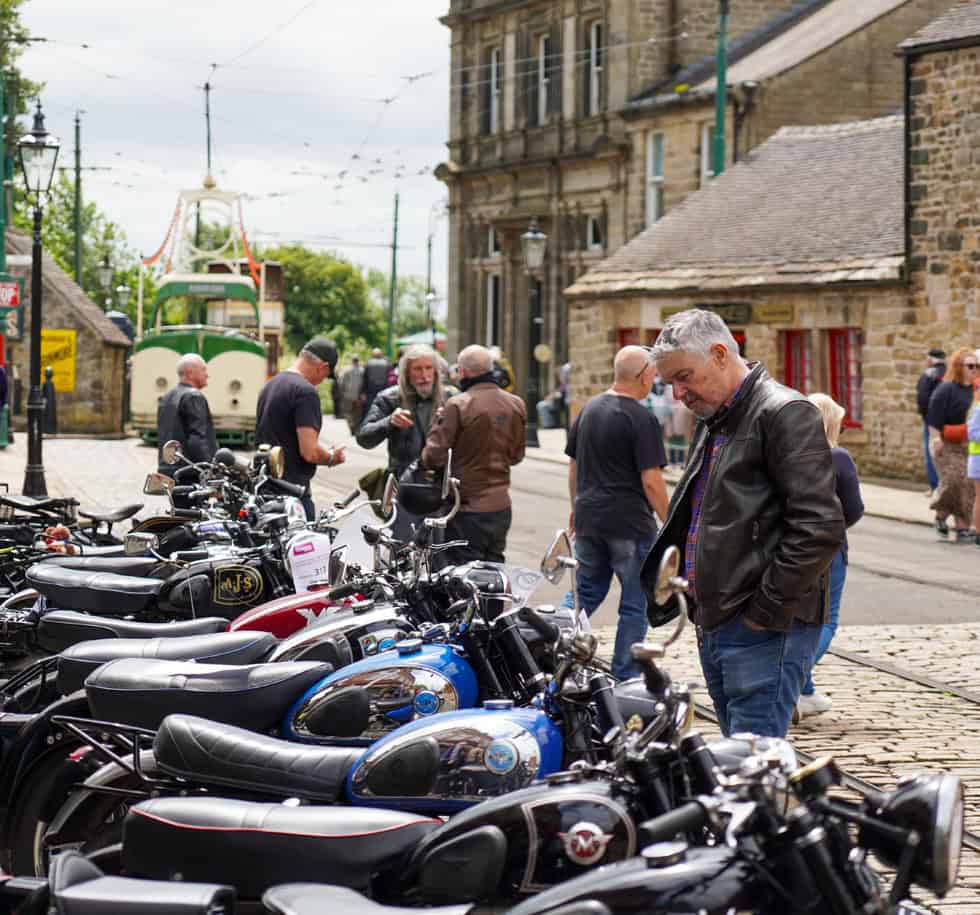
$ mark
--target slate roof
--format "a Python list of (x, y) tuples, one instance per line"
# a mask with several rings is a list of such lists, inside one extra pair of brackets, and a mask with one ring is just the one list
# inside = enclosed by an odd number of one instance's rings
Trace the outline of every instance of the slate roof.
[(633, 293), (734, 289), (774, 285), (801, 285), (898, 280), (904, 263), (903, 164), (903, 118), (895, 116), (866, 121), (815, 127), (786, 127), (589, 272), (566, 291), (568, 297)]
[(904, 51), (914, 53), (922, 51), (933, 45), (964, 41), (975, 39), (980, 45), (980, 0), (967, 0), (958, 4), (925, 26), (912, 36), (900, 44), (899, 48)]
[[(43, 289), (42, 310), (44, 301), (49, 296), (56, 296), (64, 302), (77, 314), (80, 323), (88, 326), (97, 336), (110, 345), (126, 347), (132, 345), (129, 339), (84, 292), (58, 265), (50, 255), (44, 252), (42, 265)], [(17, 255), (28, 259), (23, 266), (8, 263), (8, 272), (13, 275), (30, 277), (30, 257), (32, 253), (32, 238), (19, 230), (8, 229), (6, 235), (6, 250), (9, 255)], [(23, 307), (30, 309), (30, 293)]]

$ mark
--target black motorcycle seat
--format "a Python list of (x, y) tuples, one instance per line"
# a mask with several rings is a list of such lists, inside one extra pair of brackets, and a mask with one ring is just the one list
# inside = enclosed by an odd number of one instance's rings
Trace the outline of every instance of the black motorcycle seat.
[(340, 807), (291, 806), (207, 797), (165, 797), (142, 802), (128, 811), (123, 828), (122, 867), (128, 873), (160, 879), (208, 880), (234, 886), (242, 898), (258, 899), (271, 886), (292, 881), (331, 883), (358, 889), (367, 888), (374, 873), (395, 868), (423, 837), (442, 823), (436, 819), (395, 810)]
[(237, 666), (145, 659), (120, 659), (103, 665), (87, 678), (85, 685), (94, 718), (156, 730), (169, 713), (185, 713), (258, 731), (268, 731), (278, 726), (290, 705), (308, 689), (331, 673), (333, 665), (314, 662), (290, 662)]
[[(273, 887), (262, 896), (262, 903), (265, 911), (274, 915), (322, 915), (329, 912), (343, 913), (347, 915), (419, 915), (420, 909), (382, 905), (349, 888), (311, 883), (293, 883)], [(473, 910), (473, 905), (457, 905), (430, 907), (424, 909), (425, 915), (465, 915)]]
[(78, 504), (74, 499), (54, 497), (37, 498), (26, 496), (5, 493), (0, 496), (0, 504), (5, 504), (17, 509), (28, 512), (63, 511)]
[(207, 915), (211, 913), (232, 911), (235, 895), (232, 888), (208, 884), (176, 882), (158, 882), (103, 875), (102, 871), (78, 852), (71, 851), (52, 857), (48, 884), (53, 905), (50, 910), (58, 915), (123, 915), (127, 913), (159, 913), (169, 915)]
[(75, 644), (61, 653), (58, 663), (58, 688), (63, 696), (84, 687), (85, 678), (103, 664), (122, 658), (149, 658), (174, 661), (193, 661), (228, 665), (253, 664), (266, 659), (278, 642), (271, 633), (242, 631), (188, 636), (141, 639), (101, 639)]
[(85, 509), (78, 509), (77, 514), (81, 517), (97, 522), (118, 522), (132, 517), (140, 511), (144, 505), (143, 503), (132, 503), (116, 509), (108, 511)]
[(97, 572), (65, 568), (42, 561), (30, 567), (25, 574), (27, 584), (40, 592), (56, 607), (119, 615), (143, 611), (158, 597), (165, 583), (159, 579), (121, 575), (109, 572)]
[(60, 653), (66, 648), (80, 642), (98, 639), (133, 638), (170, 638), (211, 634), (226, 631), (229, 621), (221, 617), (208, 617), (191, 620), (159, 623), (147, 623), (94, 615), (70, 610), (53, 610), (44, 614), (38, 623), (37, 634), (38, 643), (44, 649), (53, 653)]
[(139, 577), (150, 577), (156, 572), (162, 572), (164, 577), (172, 572), (172, 567), (153, 557), (128, 556), (123, 553), (105, 555), (93, 554), (88, 551), (96, 548), (86, 548), (82, 555), (67, 555), (57, 554), (42, 560), (45, 565), (54, 567), (93, 572), (102, 572)]
[(275, 796), (294, 796), (319, 803), (332, 804), (342, 797), (346, 776), (365, 749), (357, 747), (332, 747), (295, 743), (189, 715), (171, 714), (164, 719), (154, 739), (154, 756), (160, 769), (169, 774), (195, 782), (227, 786)]

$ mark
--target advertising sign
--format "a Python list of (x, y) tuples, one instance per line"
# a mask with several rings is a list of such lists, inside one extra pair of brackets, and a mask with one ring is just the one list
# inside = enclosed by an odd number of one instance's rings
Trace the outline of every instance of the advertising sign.
[(42, 374), (49, 365), (53, 370), (53, 382), (57, 393), (73, 393), (75, 389), (75, 374), (77, 355), (77, 332), (73, 330), (51, 329), (41, 328), (41, 366)]

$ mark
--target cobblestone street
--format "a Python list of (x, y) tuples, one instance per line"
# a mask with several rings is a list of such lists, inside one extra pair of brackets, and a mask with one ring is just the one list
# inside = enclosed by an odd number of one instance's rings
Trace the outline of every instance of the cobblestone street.
[[(937, 625), (848, 625), (846, 619), (815, 677), (819, 689), (833, 699), (833, 709), (820, 717), (806, 719), (789, 734), (799, 750), (814, 755), (833, 754), (847, 773), (886, 789), (901, 776), (909, 772), (948, 769), (963, 778), (967, 799), (967, 829), (980, 835), (980, 705), (950, 692), (949, 688), (976, 691), (980, 659), (980, 621)], [(139, 492), (143, 475), (155, 466), (155, 451), (131, 439), (112, 441), (46, 439), (44, 456), (49, 493), (74, 495), (85, 505), (109, 507), (135, 501), (150, 501)], [(558, 502), (547, 512), (542, 499), (532, 512), (516, 508), (509, 561), (534, 566), (554, 527), (560, 525), (565, 502)], [(935, 912), (974, 915), (980, 912), (980, 853), (964, 848), (959, 883), (944, 901), (921, 897)], [(313, 492), (320, 506), (349, 491), (357, 476), (378, 465), (380, 453), (367, 453), (351, 447), (343, 473), (320, 474)], [(666, 667), (675, 679), (701, 685), (693, 630), (689, 628), (667, 658)], [(532, 489), (529, 479), (538, 478), (560, 494), (564, 471), (540, 461), (527, 461), (520, 469), (525, 475), (515, 479), (515, 488)], [(18, 491), (22, 480), (24, 436), (19, 436), (15, 447), (0, 452), (0, 477)], [(892, 666), (899, 671), (931, 678), (947, 688), (929, 687), (833, 654), (836, 650)], [(612, 647), (616, 604), (612, 595), (594, 619), (605, 647)], [(976, 576), (975, 556), (946, 547), (970, 569), (959, 588), (968, 589)], [(534, 595), (539, 601), (557, 600), (563, 590), (545, 585)], [(967, 617), (976, 616), (976, 600), (958, 591), (949, 593), (956, 602), (969, 601)], [(717, 733), (713, 725), (703, 720), (698, 725), (707, 734)], [(695, 693), (702, 704), (710, 704), (702, 687)], [(919, 574), (928, 576), (932, 567), (926, 564)]]

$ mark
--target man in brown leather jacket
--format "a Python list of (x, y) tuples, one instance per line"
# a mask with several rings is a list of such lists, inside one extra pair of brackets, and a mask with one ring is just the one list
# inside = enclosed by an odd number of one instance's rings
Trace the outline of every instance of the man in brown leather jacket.
[(453, 450), (451, 471), (461, 482), (461, 509), (446, 530), (447, 540), (466, 540), (469, 546), (455, 551), (451, 561), (458, 563), (476, 559), (503, 562), (507, 534), (511, 525), (510, 468), (524, 459), (526, 408), (521, 399), (501, 389), (494, 380), (492, 355), (484, 346), (471, 345), (460, 352), (458, 361), (461, 393), (449, 399), (431, 429), (420, 460), (425, 468), (436, 469), (445, 466), (449, 449)]
[(666, 547), (675, 544), (684, 556), (684, 576), (689, 580), (691, 616), (697, 628), (702, 670), (724, 734), (751, 732), (768, 736), (784, 736), (814, 656), (828, 604), (827, 570), (844, 537), (844, 520), (836, 492), (831, 454), (819, 411), (801, 394), (774, 381), (759, 363), (745, 364), (726, 324), (712, 312), (694, 309), (670, 317), (651, 352), (660, 375), (698, 419), (685, 471), (674, 492), (667, 517), (642, 572), (650, 622), (656, 626), (665, 620), (651, 598), (657, 567)]

